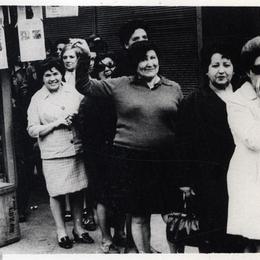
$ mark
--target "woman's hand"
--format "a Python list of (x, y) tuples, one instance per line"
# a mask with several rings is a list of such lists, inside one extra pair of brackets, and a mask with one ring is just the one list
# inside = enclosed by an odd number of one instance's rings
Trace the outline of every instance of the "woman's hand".
[(73, 46), (78, 47), (82, 52), (83, 53), (89, 56), (90, 58), (90, 50), (88, 45), (86, 41), (86, 40), (78, 38), (72, 38), (71, 37), (70, 42), (72, 45)]
[(61, 118), (55, 121), (55, 127), (64, 126), (70, 126), (72, 123), (73, 119), (73, 115), (69, 115), (65, 116), (67, 117)]

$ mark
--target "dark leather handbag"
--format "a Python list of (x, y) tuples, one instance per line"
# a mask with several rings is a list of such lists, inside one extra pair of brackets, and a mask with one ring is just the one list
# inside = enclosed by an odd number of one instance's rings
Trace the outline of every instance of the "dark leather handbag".
[(167, 240), (172, 243), (193, 246), (198, 246), (199, 242), (199, 223), (198, 219), (196, 215), (193, 211), (194, 207), (193, 206), (195, 198), (193, 194), (187, 198), (183, 192), (183, 212), (174, 212), (168, 215), (168, 219), (166, 227), (166, 232)]

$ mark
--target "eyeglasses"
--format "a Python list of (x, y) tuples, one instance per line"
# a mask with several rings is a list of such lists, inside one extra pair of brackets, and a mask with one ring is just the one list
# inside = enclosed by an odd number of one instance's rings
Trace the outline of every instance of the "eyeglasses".
[(251, 71), (255, 74), (258, 75), (260, 75), (260, 65), (254, 65), (251, 67)]
[(115, 66), (115, 64), (111, 62), (107, 63), (107, 64), (100, 62), (99, 62), (97, 66), (97, 68), (99, 71), (103, 71), (106, 67), (110, 69), (114, 68)]

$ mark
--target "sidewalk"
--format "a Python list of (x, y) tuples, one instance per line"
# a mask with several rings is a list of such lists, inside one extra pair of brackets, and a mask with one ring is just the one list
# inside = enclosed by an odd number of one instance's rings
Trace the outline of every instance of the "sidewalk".
[[(48, 202), (48, 198), (43, 196), (38, 204), (38, 209), (31, 211), (26, 223), (20, 223), (21, 235), (20, 241), (0, 248), (0, 253), (7, 254), (13, 253), (20, 254), (36, 254), (40, 253), (63, 254), (79, 253), (83, 254), (102, 253), (99, 248), (100, 236), (100, 232), (98, 229), (93, 232), (89, 232), (95, 241), (95, 244), (74, 244), (73, 248), (68, 250), (60, 248), (57, 243), (54, 221), (51, 214)], [(163, 253), (170, 253), (166, 239), (165, 230), (165, 225), (160, 215), (152, 215), (151, 228), (152, 226), (152, 246), (156, 249)], [(196, 253), (198, 252), (197, 248), (186, 247), (184, 252), (191, 253)], [(68, 222), (68, 229), (71, 238), (72, 222)], [(120, 251), (123, 252), (123, 247)]]

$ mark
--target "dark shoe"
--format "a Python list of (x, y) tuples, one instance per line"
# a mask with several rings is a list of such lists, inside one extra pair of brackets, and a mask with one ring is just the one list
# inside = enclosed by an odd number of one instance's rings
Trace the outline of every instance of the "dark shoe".
[(20, 213), (19, 216), (19, 223), (27, 222), (26, 221), (26, 214)]
[(112, 242), (108, 241), (104, 242), (102, 242), (100, 248), (104, 254), (107, 254), (120, 253), (120, 251)]
[(97, 228), (97, 226), (94, 220), (94, 217), (91, 215), (87, 215), (89, 216), (84, 216), (83, 218), (83, 222), (82, 220), (84, 228), (89, 231), (95, 231)]
[(155, 249), (151, 246), (150, 247), (151, 253), (161, 253), (161, 252)]
[(64, 220), (66, 222), (68, 222), (72, 220), (72, 216), (70, 211), (65, 211)]
[(72, 248), (73, 244), (73, 243), (68, 236), (64, 236), (66, 237), (62, 237), (59, 242), (59, 240), (58, 239), (58, 243), (61, 248), (68, 249)]
[(81, 237), (77, 234), (75, 232), (73, 228), (72, 233), (74, 237), (75, 242), (80, 243), (85, 243), (90, 244), (94, 243), (94, 241), (89, 235), (87, 232), (81, 234)]
[(125, 254), (130, 253), (139, 253), (138, 250), (134, 244), (134, 246), (130, 246), (128, 245), (124, 248), (124, 252)]
[(121, 247), (126, 247), (127, 242), (126, 235), (115, 235), (112, 240), (115, 245)]

